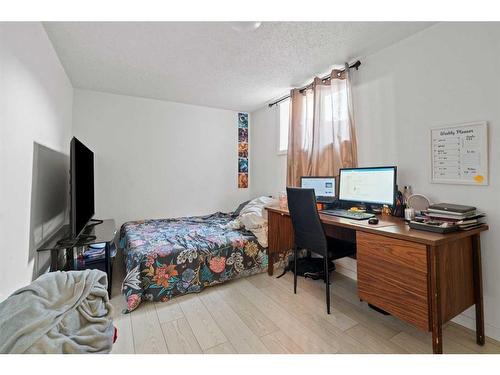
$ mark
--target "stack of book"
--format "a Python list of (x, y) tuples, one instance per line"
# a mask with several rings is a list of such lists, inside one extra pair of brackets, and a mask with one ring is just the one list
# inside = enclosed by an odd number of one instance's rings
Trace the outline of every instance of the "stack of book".
[(100, 244), (93, 244), (88, 246), (85, 251), (78, 254), (77, 259), (78, 268), (81, 269), (85, 268), (85, 265), (105, 258), (105, 243)]
[(98, 259), (104, 258), (105, 254), (105, 243), (101, 243), (103, 244), (97, 244), (89, 245), (85, 252), (84, 252), (83, 256), (86, 261), (90, 261)]
[(478, 212), (475, 207), (444, 203), (432, 205), (423, 213), (431, 222), (441, 222), (443, 227), (455, 227), (461, 230), (467, 230), (475, 228), (484, 224), (484, 220), (485, 214)]

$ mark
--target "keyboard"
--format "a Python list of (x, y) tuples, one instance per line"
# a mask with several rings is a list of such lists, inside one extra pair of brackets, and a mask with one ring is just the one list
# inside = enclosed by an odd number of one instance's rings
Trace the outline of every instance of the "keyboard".
[(366, 220), (376, 216), (373, 214), (363, 212), (347, 211), (349, 210), (339, 209), (330, 209), (328, 210), (324, 210), (320, 211), (320, 213), (328, 215), (357, 220)]

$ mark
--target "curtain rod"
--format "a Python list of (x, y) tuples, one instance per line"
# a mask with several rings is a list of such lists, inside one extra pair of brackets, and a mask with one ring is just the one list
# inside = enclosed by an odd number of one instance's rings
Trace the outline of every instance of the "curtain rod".
[[(290, 94), (287, 95), (282, 97), (273, 102), (268, 104), (269, 107), (271, 107), (289, 98), (290, 98)], [(361, 64), (360, 60), (358, 60), (353, 63), (349, 65), (349, 69), (354, 68), (358, 71), (359, 67)], [(331, 75), (329, 75), (322, 78), (323, 81), (327, 80), (331, 78)], [(300, 88), (300, 91), (302, 91), (306, 89), (309, 85), (303, 86), (305, 87)], [(345, 71), (345, 67), (344, 69), (338, 69), (341, 71)]]

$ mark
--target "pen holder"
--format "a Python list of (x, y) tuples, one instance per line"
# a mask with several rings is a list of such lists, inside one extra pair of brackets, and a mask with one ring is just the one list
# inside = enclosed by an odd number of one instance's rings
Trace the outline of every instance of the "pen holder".
[(415, 217), (415, 212), (414, 208), (413, 208), (409, 207), (411, 208), (406, 208), (404, 211), (404, 216), (406, 221), (412, 221)]

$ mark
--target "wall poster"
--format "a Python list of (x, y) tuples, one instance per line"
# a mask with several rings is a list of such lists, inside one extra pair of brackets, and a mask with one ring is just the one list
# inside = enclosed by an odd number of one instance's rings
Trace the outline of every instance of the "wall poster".
[(453, 125), (431, 129), (431, 182), (436, 183), (464, 184), (479, 185), (488, 185), (488, 135), (486, 122), (477, 122), (464, 124)]
[(248, 142), (248, 113), (238, 113), (238, 188), (248, 188), (248, 176), (249, 172), (248, 153), (249, 149)]

